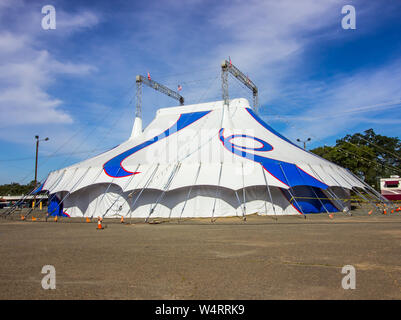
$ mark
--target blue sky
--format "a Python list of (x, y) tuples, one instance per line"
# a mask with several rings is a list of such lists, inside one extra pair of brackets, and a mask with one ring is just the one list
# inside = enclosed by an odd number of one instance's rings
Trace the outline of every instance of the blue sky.
[[(90, 157), (121, 143), (130, 135), (135, 109), (135, 75), (150, 72), (153, 78), (175, 89), (181, 83), (187, 104), (221, 99), (219, 75), (220, 61), (229, 57), (258, 85), (260, 93), (260, 114), (269, 124), (292, 140), (311, 138), (310, 148), (333, 143), (342, 136), (372, 128), (378, 133), (391, 136), (400, 136), (401, 76), (401, 2), (397, 1), (265, 1), (176, 1), (170, 0), (146, 2), (122, 1), (42, 1), (0, 0), (0, 183), (26, 183), (34, 178), (35, 134), (51, 139), (40, 144), (39, 179), (45, 178), (48, 172)], [(175, 101), (144, 88), (143, 115), (145, 126), (152, 120), (158, 108), (176, 105)], [(352, 4), (356, 10), (356, 30), (345, 30), (341, 28), (342, 6)], [(49, 3), (56, 8), (56, 30), (42, 30), (42, 7)], [(230, 81), (230, 97), (245, 97), (251, 101), (251, 94), (234, 81)]]

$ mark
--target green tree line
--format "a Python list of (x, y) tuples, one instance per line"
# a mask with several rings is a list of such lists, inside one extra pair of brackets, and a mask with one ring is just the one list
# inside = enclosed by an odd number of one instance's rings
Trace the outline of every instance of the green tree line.
[(13, 195), (20, 195), (30, 193), (33, 189), (35, 185), (35, 181), (31, 181), (31, 182), (25, 185), (22, 185), (18, 183), (15, 183), (0, 185), (0, 196)]
[(312, 152), (338, 165), (348, 169), (371, 186), (379, 189), (378, 179), (381, 177), (388, 177), (391, 175), (401, 175), (401, 142), (399, 138), (395, 137), (389, 137), (381, 135), (375, 133), (373, 129), (368, 129), (362, 133), (358, 133), (351, 135), (346, 135), (344, 138), (337, 140), (335, 146), (326, 146), (320, 147), (310, 150)]

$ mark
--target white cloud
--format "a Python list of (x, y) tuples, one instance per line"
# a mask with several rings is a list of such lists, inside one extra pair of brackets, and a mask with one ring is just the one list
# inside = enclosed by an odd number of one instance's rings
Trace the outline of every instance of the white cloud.
[(90, 28), (96, 25), (100, 22), (100, 18), (98, 14), (90, 11), (84, 10), (85, 11), (80, 11), (76, 13), (70, 13), (63, 11), (57, 11), (57, 28), (59, 29), (76, 31), (77, 29), (84, 28)]
[[(186, 78), (203, 75), (203, 69), (208, 69), (208, 75), (218, 73), (220, 61), (231, 56), (233, 63), (250, 76), (260, 88), (260, 103), (264, 104), (285, 94), (284, 81), (292, 81), (291, 77), (295, 67), (302, 62), (302, 53), (312, 42), (327, 37), (332, 37), (341, 25), (341, 9), (343, 1), (334, 0), (322, 1), (307, 0), (299, 1), (286, 0), (280, 1), (218, 1), (210, 9), (201, 25), (191, 23), (192, 18), (200, 8), (197, 3), (184, 5), (185, 15), (180, 15), (175, 19), (171, 19), (170, 12), (156, 8), (149, 14), (138, 18), (143, 26), (160, 25), (163, 29), (163, 33), (157, 28), (145, 28), (138, 37), (149, 55), (160, 56), (164, 64), (171, 65), (172, 69), (177, 68), (177, 60), (180, 70), (194, 70)], [(185, 95), (191, 99), (199, 97), (199, 91), (206, 89), (194, 85), (185, 88)], [(219, 84), (210, 89), (210, 96), (217, 98), (221, 96)], [(230, 90), (231, 95), (242, 94), (234, 83)], [(166, 82), (173, 82), (174, 78), (170, 77)], [(184, 82), (186, 77), (180, 77)]]
[(29, 53), (30, 59), (17, 59), (17, 61), (6, 64), (0, 66), (0, 85), (2, 89), (0, 92), (0, 115), (1, 127), (35, 123), (37, 124), (50, 122), (55, 123), (70, 123), (74, 120), (68, 113), (59, 109), (62, 104), (61, 100), (48, 94), (47, 91), (48, 86), (54, 81), (58, 74), (65, 74), (84, 75), (94, 70), (92, 66), (68, 63), (64, 64), (59, 61), (54, 59), (47, 51), (39, 51), (30, 49), (24, 52)]
[(250, 70), (257, 70), (264, 65), (287, 60), (289, 56), (297, 52), (304, 47), (305, 43), (312, 39), (306, 35), (318, 29), (322, 33), (324, 27), (334, 23), (339, 1), (328, 1), (320, 2), (311, 0), (297, 1), (286, 1), (235, 1), (232, 6), (223, 8), (212, 18), (213, 22), (227, 33), (226, 41), (221, 44), (218, 52), (225, 57), (229, 53), (244, 68)]
[(9, 54), (17, 51), (23, 48), (26, 42), (26, 38), (23, 36), (17, 36), (12, 34), (8, 32), (3, 32), (0, 36), (0, 54)]
[[(75, 119), (66, 111), (61, 109), (63, 101), (49, 93), (49, 87), (59, 80), (62, 75), (85, 76), (97, 70), (91, 65), (60, 60), (48, 51), (41, 49), (41, 38), (45, 32), (40, 27), (40, 20), (43, 16), (37, 8), (27, 3), (23, 11), (21, 2), (8, 3), (2, 6), (9, 10), (15, 10), (16, 21), (11, 25), (5, 25), (5, 31), (0, 32), (0, 116), (1, 128), (7, 127), (16, 130), (24, 130), (20, 125), (54, 123), (72, 123)], [(57, 9), (57, 27), (60, 32), (53, 34), (59, 36), (67, 36), (73, 32), (92, 27), (99, 22), (99, 18), (95, 13), (88, 11), (81, 11), (74, 14)], [(2, 140), (13, 140), (11, 130), (2, 135)], [(20, 31), (22, 19), (25, 27), (23, 32)], [(1, 10), (0, 16), (6, 16), (5, 10)]]
[(391, 114), (398, 115), (392, 111), (401, 106), (401, 61), (396, 61), (383, 66), (363, 70), (352, 75), (338, 75), (333, 79), (324, 83), (309, 82), (297, 87), (294, 83), (293, 94), (299, 96), (312, 104), (298, 108), (296, 115), (280, 115), (274, 119), (274, 117), (269, 119), (283, 121), (290, 126), (284, 133), (291, 138), (297, 137), (301, 134), (313, 136), (316, 140), (322, 140), (328, 137), (349, 132), (359, 126), (365, 124), (399, 122), (395, 119), (386, 119)]

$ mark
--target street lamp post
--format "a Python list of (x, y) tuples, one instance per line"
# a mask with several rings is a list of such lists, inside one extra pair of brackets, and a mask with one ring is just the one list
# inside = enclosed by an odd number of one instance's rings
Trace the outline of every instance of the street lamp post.
[(303, 147), (305, 151), (306, 149), (306, 143), (312, 140), (310, 139), (312, 138), (309, 138), (306, 140), (297, 139), (298, 142), (302, 142), (303, 143)]
[[(35, 165), (35, 170), (34, 187), (36, 190), (37, 186), (37, 172), (38, 162), (38, 158), (39, 142), (42, 141), (47, 141), (50, 139), (47, 137), (44, 139), (39, 139), (39, 136), (37, 135), (35, 136), (36, 142), (36, 148)], [(35, 207), (36, 197), (36, 193), (34, 196), (32, 207), (33, 208)]]

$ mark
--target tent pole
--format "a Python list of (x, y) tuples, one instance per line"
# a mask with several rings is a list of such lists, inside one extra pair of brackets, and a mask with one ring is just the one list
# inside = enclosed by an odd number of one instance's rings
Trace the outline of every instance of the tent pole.
[(243, 207), (238, 195), (237, 190), (233, 191), (235, 192), (236, 198), (238, 202), (239, 208), (241, 208), (242, 214), (242, 216), (244, 216), (244, 212)]
[(366, 194), (366, 196), (372, 200), (372, 202), (376, 203), (376, 207), (378, 203), (382, 203), (381, 199), (379, 198), (367, 189), (365, 188), (361, 188)]
[[(176, 176), (181, 167), (181, 163), (179, 161), (176, 167), (176, 169), (172, 177), (171, 176), (171, 181), (169, 183), (167, 190), (166, 189), (163, 193), (163, 195), (162, 199), (164, 196), (165, 192), (168, 192), (172, 183), (173, 180)], [(172, 209), (170, 209), (169, 216), (169, 222), (171, 218)], [(160, 199), (159, 203), (161, 201)]]
[[(28, 196), (32, 195), (33, 193), (37, 188), (38, 187), (36, 187), (32, 189), (31, 192), (26, 195), (20, 200), (16, 203), (7, 211), (1, 214), (6, 217), (13, 213), (17, 207), (26, 200)], [(56, 180), (52, 185), (50, 188), (52, 188), (58, 184), (62, 179), (66, 171), (65, 169), (62, 174)], [(26, 216), (30, 214), (32, 211), (31, 209)], [(42, 198), (39, 202), (39, 203), (42, 202), (43, 199)], [(36, 208), (36, 205), (35, 206)]]
[[(330, 214), (323, 202), (321, 200), (316, 193), (312, 186), (308, 185), (310, 189), (311, 189), (313, 193), (319, 201), (327, 213), (328, 214)], [(295, 168), (296, 167), (299, 174), (304, 182), (305, 184), (305, 180), (299, 170), (298, 166), (296, 164)]]
[[(329, 176), (335, 181), (344, 192), (346, 194), (348, 193), (342, 185), (343, 184), (339, 183), (337, 179), (334, 179), (336, 178), (329, 173), (331, 172), (328, 172)], [(346, 211), (348, 212), (349, 211), (348, 208), (344, 205), (343, 211), (344, 209), (347, 209)], [(333, 169), (330, 165), (329, 167), (333, 170)], [(324, 168), (320, 165), (322, 168), (323, 171), (324, 169)], [(352, 190), (352, 185), (351, 187), (351, 192)], [(342, 212), (346, 213), (344, 211)], [(348, 181), (347, 183), (349, 184)]]
[[(100, 199), (100, 203), (102, 203), (105, 195), (106, 194), (113, 183), (115, 179), (115, 177), (113, 177), (111, 181), (108, 185), (102, 196), (101, 201)], [(97, 199), (95, 207), (95, 210), (94, 210), (96, 213), (98, 203), (98, 199)], [(118, 170), (116, 175), (118, 176), (119, 173), (121, 169), (121, 165)], [(103, 219), (105, 215), (105, 212), (102, 216)]]
[[(119, 199), (120, 198), (121, 198), (124, 191), (130, 183), (135, 175), (133, 173), (125, 185), (124, 188), (121, 189), (121, 192), (119, 192), (119, 196), (117, 198), (109, 207), (106, 211), (103, 216), (107, 216), (106, 215), (108, 212), (114, 205)], [(139, 164), (135, 170), (134, 172), (137, 172), (139, 170), (140, 164)]]
[(200, 172), (201, 166), (201, 162), (199, 162), (199, 165), (195, 179), (194, 184), (190, 186), (186, 199), (183, 206), (180, 214), (179, 221), (180, 223), (181, 218), (185, 208), (191, 192), (194, 185), (196, 185), (197, 180)]
[(370, 200), (363, 195), (357, 188), (358, 187), (353, 187), (353, 190), (357, 192), (364, 200), (370, 204), (373, 209), (374, 210), (380, 212), (378, 213), (382, 213), (378, 210), (377, 206), (372, 203), (371, 200)]
[(350, 171), (348, 172), (361, 182), (370, 190), (372, 191), (372, 193), (376, 195), (376, 196), (382, 204), (387, 203), (387, 204), (392, 206), (393, 208), (393, 203), (387, 199), (385, 198), (373, 188), (366, 183), (366, 182), (359, 179)]
[(246, 193), (245, 188), (244, 173), (243, 162), (242, 164), (242, 174), (243, 190), (243, 208), (244, 206), (243, 215), (243, 221), (246, 221)]
[(217, 220), (215, 219), (214, 218), (214, 214), (217, 200), (217, 196), (220, 188), (220, 182), (222, 171), (223, 163), (221, 162), (220, 170), (219, 172), (218, 185), (216, 191), (212, 213), (212, 217), (211, 222), (215, 222)]
[(361, 197), (363, 199), (366, 201), (372, 206), (373, 210), (374, 210), (380, 213), (380, 212), (377, 207), (378, 206), (373, 205), (371, 201), (363, 196), (358, 190), (357, 188), (352, 186), (347, 180), (340, 172), (340, 170), (337, 171), (338, 173), (344, 180), (345, 181), (351, 186), (351, 190), (356, 191)]
[[(56, 181), (51, 187), (52, 188), (58, 185), (64, 176), (64, 175), (66, 171), (65, 169), (63, 172), (63, 173)], [(31, 208), (27, 214), (26, 213), (25, 218), (29, 216), (32, 212), (34, 209), (35, 208)], [(43, 197), (36, 205), (35, 203), (35, 207), (36, 207), (43, 201)], [(46, 215), (46, 219), (47, 221), (47, 217), (51, 214), (47, 213)]]
[[(102, 167), (99, 172), (95, 177), (91, 183), (91, 185), (93, 185), (99, 177), (103, 171), (103, 167)], [(83, 216), (85, 216), (85, 213), (83, 213)], [(93, 216), (93, 215), (92, 213), (91, 220)]]
[[(373, 192), (367, 191), (369, 190), (365, 188), (364, 191), (368, 193), (366, 194), (370, 194), (372, 198), (376, 201), (378, 200), (384, 207), (385, 205), (385, 204), (380, 197), (377, 197)], [(391, 208), (391, 209), (395, 209), (395, 208), (392, 202), (390, 201), (388, 202)]]
[(290, 190), (291, 188), (291, 186), (285, 173), (282, 167), (281, 162), (279, 165), (281, 169), (289, 187), (288, 191), (293, 199), (294, 199), (295, 202), (300, 209), (302, 214), (306, 220), (306, 215), (304, 213), (302, 208), (298, 203), (295, 197)]
[[(337, 203), (340, 207), (342, 211), (346, 208), (343, 204), (335, 194), (335, 193), (330, 190), (330, 187), (325, 190)], [(317, 177), (319, 177), (320, 180), (323, 181), (322, 177), (316, 172), (310, 164), (308, 164), (309, 167)], [(344, 191), (345, 195), (347, 193), (344, 188), (340, 185), (340, 187)]]
[[(135, 200), (133, 204), (132, 203), (132, 207), (133, 209), (137, 201), (146, 187), (149, 185), (153, 178), (159, 166), (159, 163), (158, 163), (155, 168), (151, 175), (138, 195)], [(130, 210), (130, 215), (131, 221), (132, 223), (132, 215), (131, 217), (132, 210)]]
[[(49, 216), (58, 209), (61, 204), (64, 200), (70, 193), (71, 192), (67, 192), (66, 196), (64, 197), (62, 201), (60, 201), (60, 202), (54, 210), (47, 214)], [(78, 170), (78, 168), (76, 168), (71, 179), (74, 178), (75, 175)], [(26, 217), (30, 215), (29, 214), (33, 211), (31, 209), (26, 216)], [(67, 170), (63, 171), (66, 172), (66, 171)], [(62, 180), (61, 178), (60, 181)], [(63, 175), (64, 177), (64, 174)]]
[(270, 199), (272, 207), (274, 212), (275, 219), (277, 222), (276, 210), (274, 205), (273, 200), (270, 189), (267, 179), (267, 178), (265, 174), (265, 170), (263, 166), (261, 164), (261, 167), (264, 178), (267, 189)]
[[(96, 184), (95, 183), (96, 181), (99, 177), (103, 171), (103, 167), (102, 167), (99, 172), (95, 177), (93, 180), (90, 185)], [(93, 217), (93, 212), (90, 218), (92, 219)], [(83, 213), (83, 218), (85, 215), (85, 213)], [(97, 206), (97, 202), (96, 200), (96, 204)]]
[[(7, 210), (3, 213), (1, 213), (1, 216), (7, 217), (8, 216), (13, 212), (14, 212), (19, 205), (25, 201), (28, 197), (32, 195), (37, 188), (37, 184), (28, 194), (24, 195), (24, 197), (15, 203), (11, 208)], [(42, 182), (42, 180), (40, 183), (41, 186)], [(36, 204), (35, 202), (35, 206), (36, 208)]]
[(172, 181), (179, 169), (181, 165), (181, 164), (179, 161), (173, 169), (165, 185), (161, 194), (156, 201), (156, 202), (150, 210), (149, 213), (148, 217), (145, 220), (146, 224), (147, 223), (151, 215), (154, 211), (157, 205), (162, 199), (165, 193), (168, 189), (171, 184)]
[[(336, 181), (343, 190), (345, 193), (345, 189), (341, 186), (343, 185), (339, 183), (337, 179), (334, 179), (336, 178), (329, 173), (331, 172), (328, 172), (328, 173), (333, 180)], [(351, 188), (351, 189), (349, 190), (354, 191), (353, 188), (353, 187), (347, 180), (343, 180), (345, 181), (349, 184)], [(352, 215), (350, 211), (351, 210), (347, 210), (347, 214), (350, 215)], [(334, 172), (334, 169), (329, 165), (329, 166)]]
[[(64, 176), (65, 172), (67, 171), (65, 170), (64, 170), (62, 175), (57, 180), (49, 189), (57, 186), (60, 182)], [(50, 216), (49, 212), (47, 212), (46, 217), (46, 222), (49, 215)], [(43, 201), (43, 197), (42, 200), (41, 198), (38, 204), (39, 204)]]
[[(55, 212), (68, 196), (72, 193), (75, 188), (83, 179), (86, 175), (90, 169), (92, 167), (88, 167), (84, 174), (81, 177), (73, 186), (67, 193), (65, 197), (61, 200), (56, 209), (53, 210), (49, 215), (50, 215), (54, 212)], [(77, 167), (76, 172), (78, 169)], [(76, 171), (74, 174), (75, 175)]]
[[(152, 167), (153, 166), (149, 166), (146, 170), (142, 176), (142, 177), (140, 180), (128, 195), (128, 199), (131, 199), (136, 192), (133, 192), (138, 189), (139, 190), (137, 187), (139, 186), (142, 181), (144, 181), (145, 178), (148, 172), (150, 172), (150, 170)], [(132, 222), (131, 210), (130, 203), (130, 201), (132, 205), (132, 200), (127, 200), (127, 202), (129, 205), (127, 211), (126, 216), (128, 219), (128, 214)], [(127, 185), (128, 187), (128, 184)]]

